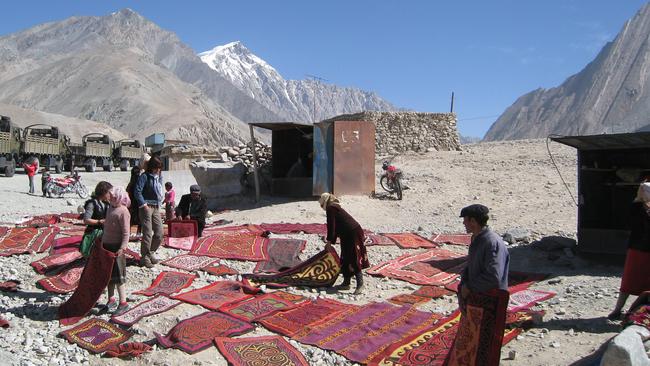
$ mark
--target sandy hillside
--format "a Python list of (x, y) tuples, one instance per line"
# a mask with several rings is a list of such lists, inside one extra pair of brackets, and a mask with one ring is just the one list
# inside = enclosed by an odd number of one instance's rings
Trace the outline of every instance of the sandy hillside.
[[(393, 163), (404, 170), (410, 189), (405, 192), (403, 201), (396, 201), (378, 192), (380, 198), (343, 196), (342, 204), (365, 228), (378, 232), (417, 231), (426, 237), (433, 233), (462, 231), (462, 219), (457, 217), (462, 206), (474, 203), (483, 203), (492, 209), (491, 227), (501, 234), (516, 228), (528, 235), (528, 241), (551, 235), (576, 236), (576, 208), (551, 163), (543, 140), (466, 145), (463, 152), (438, 152), (398, 157)], [(543, 323), (523, 334), (502, 349), (502, 358), (516, 350), (515, 360), (503, 360), (502, 365), (568, 365), (588, 355), (618, 331), (618, 325), (607, 322), (604, 317), (614, 305), (622, 267), (614, 265), (606, 265), (562, 253), (558, 254), (536, 250), (523, 242), (510, 246), (512, 270), (549, 273), (552, 277), (532, 287), (556, 292), (557, 296), (535, 308), (547, 311)], [(127, 364), (124, 362), (99, 358), (55, 336), (61, 330), (54, 318), (56, 307), (68, 297), (52, 295), (33, 285), (40, 277), (28, 264), (44, 254), (0, 258), (0, 279), (20, 279), (23, 284), (18, 294), (0, 293), (0, 314), (11, 321), (12, 327), (0, 333), (0, 356), (12, 364), (59, 365), (80, 363), (101, 364)], [(216, 217), (232, 220), (237, 224), (271, 222), (325, 222), (324, 213), (315, 201), (289, 201), (265, 198), (258, 206), (243, 202), (240, 208), (220, 214)], [(0, 177), (0, 191), (4, 203), (0, 209), (0, 222), (13, 222), (21, 216), (73, 210), (82, 201), (77, 198), (69, 206), (66, 199), (50, 199), (27, 195), (27, 178), (20, 173), (12, 178)], [(394, 295), (411, 292), (419, 286), (400, 281), (366, 276), (368, 289), (363, 295), (354, 297), (349, 291), (342, 292), (293, 289), (295, 293), (326, 297), (357, 304), (383, 300)], [(130, 364), (172, 365), (191, 362), (196, 365), (226, 365), (225, 361), (215, 347), (191, 356), (177, 350), (159, 349)], [(206, 310), (184, 303), (170, 311), (141, 320), (134, 327), (136, 333), (132, 339), (139, 341), (151, 339), (154, 332), (165, 333), (178, 321)], [(575, 190), (575, 150), (553, 143), (552, 151), (569, 186)], [(159, 272), (169, 269), (160, 265), (151, 270), (132, 267), (127, 268), (129, 292), (147, 287)], [(293, 342), (313, 364), (350, 364), (340, 356)], [(368, 247), (372, 265), (394, 258), (408, 251), (392, 247)], [(102, 178), (125, 186), (129, 174), (118, 172), (102, 173), (82, 173), (83, 178), (91, 187)], [(422, 310), (448, 313), (456, 307), (456, 298), (447, 296), (421, 306)], [(187, 172), (168, 172), (164, 178), (174, 182), (180, 195), (194, 180)], [(293, 235), (308, 240), (307, 250), (300, 256), (305, 259), (322, 248), (324, 243), (315, 235)], [(254, 263), (224, 260), (223, 262), (243, 272), (253, 271)], [(201, 273), (192, 287), (197, 288), (220, 278)], [(167, 258), (181, 252), (161, 247), (160, 257)], [(258, 327), (250, 336), (269, 334), (264, 328)], [(130, 295), (133, 304), (142, 300), (142, 296)], [(463, 252), (463, 247), (445, 246), (451, 250)]]

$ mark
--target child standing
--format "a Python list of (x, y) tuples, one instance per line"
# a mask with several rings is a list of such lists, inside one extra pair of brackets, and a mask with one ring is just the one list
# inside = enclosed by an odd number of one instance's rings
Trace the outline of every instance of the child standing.
[(23, 167), (29, 179), (29, 191), (30, 195), (35, 193), (34, 182), (35, 178), (34, 177), (37, 172), (39, 169), (39, 164), (38, 159), (34, 158), (33, 158), (30, 163), (23, 163)]
[(175, 191), (171, 182), (166, 182), (165, 187), (166, 191), (165, 196), (163, 203), (165, 206), (166, 221), (174, 220), (175, 216)]

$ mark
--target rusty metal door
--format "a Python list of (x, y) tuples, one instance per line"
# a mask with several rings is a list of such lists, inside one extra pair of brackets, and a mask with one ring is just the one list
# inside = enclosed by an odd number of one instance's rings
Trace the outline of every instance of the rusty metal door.
[(333, 135), (332, 123), (326, 122), (314, 124), (313, 147), (313, 195), (318, 196), (323, 193), (332, 191), (332, 173), (333, 161), (332, 157)]
[(373, 123), (361, 121), (335, 121), (333, 128), (333, 190), (335, 195), (352, 194), (369, 194), (374, 191), (375, 181), (375, 127)]

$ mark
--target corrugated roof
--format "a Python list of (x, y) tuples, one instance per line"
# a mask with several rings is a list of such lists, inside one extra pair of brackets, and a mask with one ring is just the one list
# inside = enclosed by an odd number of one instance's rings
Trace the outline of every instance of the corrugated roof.
[(309, 123), (285, 122), (260, 122), (256, 123), (249, 123), (249, 125), (260, 128), (274, 131), (279, 130), (285, 130), (297, 128), (313, 128), (313, 124)]
[(610, 150), (625, 149), (650, 148), (650, 132), (637, 132), (635, 133), (609, 134), (574, 136), (551, 136), (551, 140), (573, 147), (579, 150)]

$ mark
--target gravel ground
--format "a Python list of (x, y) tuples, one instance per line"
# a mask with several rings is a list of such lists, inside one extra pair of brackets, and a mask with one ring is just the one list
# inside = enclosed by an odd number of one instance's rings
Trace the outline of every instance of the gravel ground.
[[(606, 321), (605, 316), (614, 305), (622, 269), (621, 264), (605, 264), (564, 253), (557, 255), (535, 249), (527, 243), (551, 234), (575, 238), (576, 208), (550, 161), (543, 139), (466, 145), (463, 152), (439, 152), (399, 156), (393, 162), (404, 171), (408, 187), (401, 202), (379, 192), (376, 197), (348, 196), (342, 198), (342, 204), (365, 228), (378, 232), (416, 231), (427, 237), (433, 233), (463, 231), (462, 220), (458, 218), (459, 209), (471, 203), (483, 203), (492, 209), (491, 227), (501, 234), (514, 230), (525, 233), (526, 239), (510, 246), (511, 270), (550, 273), (552, 277), (532, 287), (557, 292), (557, 296), (536, 307), (547, 311), (543, 322), (520, 336), (502, 349), (502, 359), (515, 350), (515, 360), (503, 360), (502, 365), (567, 365), (586, 357), (619, 331), (619, 325)], [(22, 281), (21, 291), (15, 294), (0, 293), (0, 314), (9, 320), (12, 326), (0, 333), (0, 356), (6, 364), (39, 365), (90, 364), (123, 364), (127, 361), (100, 358), (57, 337), (60, 328), (55, 318), (57, 306), (68, 297), (49, 294), (36, 287), (35, 282), (42, 277), (32, 270), (29, 263), (45, 255), (27, 255), (0, 258), (0, 279), (18, 279)], [(273, 222), (325, 222), (325, 214), (314, 200), (298, 201), (264, 198), (258, 205), (243, 201), (239, 207), (214, 217), (232, 220), (235, 224)], [(26, 216), (55, 212), (73, 211), (84, 201), (71, 195), (61, 200), (27, 195), (27, 176), (18, 174), (11, 178), (0, 177), (3, 204), (0, 208), (0, 222), (12, 223)], [(296, 289), (291, 291), (312, 297), (321, 296), (357, 304), (383, 300), (398, 294), (411, 292), (418, 287), (402, 281), (366, 276), (367, 289), (363, 295), (355, 296), (349, 291), (342, 292)], [(165, 333), (181, 319), (206, 311), (198, 306), (183, 304), (170, 311), (141, 320), (134, 326), (135, 334), (132, 340), (141, 341), (151, 339), (154, 332)], [(172, 365), (191, 362), (196, 365), (227, 365), (215, 347), (191, 356), (177, 350), (159, 349), (130, 364)], [(551, 146), (557, 163), (570, 188), (575, 189), (575, 150), (556, 144)], [(346, 365), (351, 363), (336, 354), (290, 341), (315, 365)], [(127, 268), (128, 292), (146, 288), (159, 272), (169, 268), (159, 265), (153, 269)], [(121, 172), (82, 173), (82, 178), (90, 188), (103, 179), (118, 185), (126, 185), (130, 174)], [(371, 264), (377, 264), (408, 252), (395, 247), (368, 247)], [(164, 179), (174, 183), (179, 196), (195, 181), (189, 172), (164, 172)], [(422, 310), (449, 313), (457, 307), (455, 297), (446, 297), (421, 305)], [(301, 258), (306, 258), (322, 249), (324, 243), (315, 235), (291, 235), (308, 240), (308, 245)], [(225, 260), (221, 262), (243, 272), (253, 271), (254, 263)], [(201, 272), (192, 287), (196, 288), (222, 278)], [(181, 252), (161, 247), (159, 258), (166, 259)], [(268, 331), (260, 327), (245, 336), (268, 335)], [(144, 297), (129, 295), (133, 302), (140, 302)], [(446, 246), (450, 250), (467, 251), (462, 247)]]

